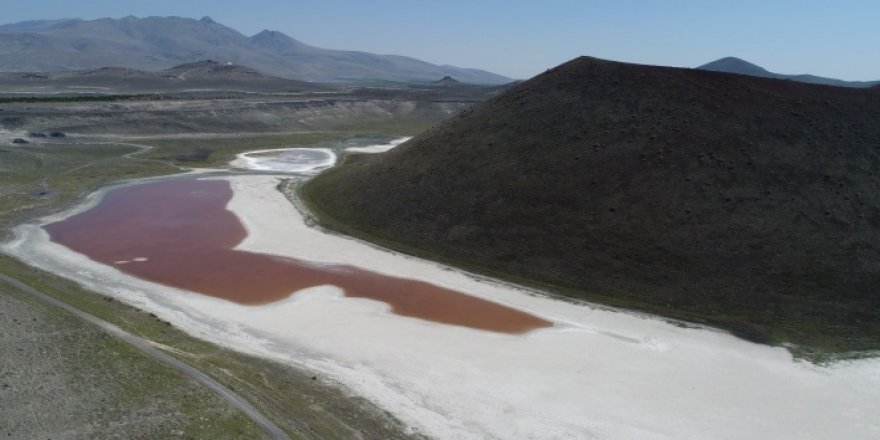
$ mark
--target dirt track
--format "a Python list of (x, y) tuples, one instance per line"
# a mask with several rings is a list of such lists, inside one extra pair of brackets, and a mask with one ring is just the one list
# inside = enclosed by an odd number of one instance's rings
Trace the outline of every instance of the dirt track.
[(245, 414), (267, 432), (274, 439), (290, 439), (281, 429), (268, 419), (241, 396), (219, 383), (200, 371), (181, 361), (159, 350), (152, 342), (129, 333), (116, 326), (43, 293), (16, 279), (0, 274), (0, 281), (40, 299), (45, 302), (62, 309), (79, 318), (97, 326), (155, 359), (179, 371), (191, 379), (204, 385)]

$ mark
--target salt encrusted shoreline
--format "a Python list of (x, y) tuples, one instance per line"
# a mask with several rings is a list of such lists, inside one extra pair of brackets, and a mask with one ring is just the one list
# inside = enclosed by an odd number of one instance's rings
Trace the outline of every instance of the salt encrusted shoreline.
[(312, 368), (388, 410), (420, 432), (440, 439), (475, 438), (702, 438), (725, 439), (878, 438), (880, 430), (875, 408), (880, 408), (880, 361), (873, 359), (819, 367), (793, 360), (784, 349), (751, 344), (718, 331), (677, 327), (661, 319), (569, 303), (529, 294), (504, 284), (483, 281), (440, 265), (402, 255), (306, 226), (301, 215), (276, 188), (278, 176), (228, 176), (235, 194), (228, 208), (240, 217), (250, 234), (238, 248), (318, 261), (353, 264), (378, 272), (421, 279), (515, 307), (559, 323), (557, 327), (515, 337), (394, 316), (383, 303), (345, 297), (333, 286), (316, 287), (269, 305), (250, 307), (142, 281), (97, 263), (52, 242), (38, 225), (19, 225), (14, 240), (1, 246), (3, 251), (149, 311), (196, 336), (246, 352)]
[(412, 139), (412, 137), (403, 137), (391, 141), (385, 144), (381, 144), (369, 145), (361, 147), (350, 147), (345, 149), (345, 151), (359, 153), (382, 153), (390, 150)]

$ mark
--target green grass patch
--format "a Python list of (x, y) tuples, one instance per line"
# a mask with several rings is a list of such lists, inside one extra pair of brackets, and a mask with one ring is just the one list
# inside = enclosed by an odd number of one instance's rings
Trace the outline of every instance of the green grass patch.
[(125, 155), (138, 152), (136, 148), (120, 145), (62, 143), (58, 144), (31, 144), (21, 147), (0, 147), (0, 233), (16, 223), (63, 208), (98, 188), (117, 181), (180, 172), (173, 165), (154, 161), (146, 161), (124, 157)]

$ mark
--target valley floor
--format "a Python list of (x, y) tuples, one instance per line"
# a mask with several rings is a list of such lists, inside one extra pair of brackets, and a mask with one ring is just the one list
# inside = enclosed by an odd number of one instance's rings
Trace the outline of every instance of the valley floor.
[(345, 297), (332, 285), (308, 289), (279, 302), (261, 306), (245, 306), (145, 282), (96, 263), (50, 241), (36, 223), (16, 227), (16, 238), (2, 249), (40, 268), (67, 276), (90, 288), (150, 312), (195, 336), (231, 348), (317, 372), (323, 380), (339, 384), (385, 409), (409, 425), (410, 433), (450, 439), (491, 438), (761, 438), (773, 439), (836, 438), (866, 439), (880, 436), (880, 426), (873, 412), (880, 406), (880, 361), (873, 359), (818, 366), (793, 359), (785, 349), (752, 344), (715, 330), (680, 325), (659, 318), (552, 299), (536, 293), (388, 251), (363, 242), (318, 230), (303, 209), (292, 204), (291, 176), (229, 176), (235, 194), (228, 208), (240, 217), (250, 234), (238, 248), (321, 262), (352, 264), (386, 274), (423, 280), (525, 310), (556, 323), (555, 327), (515, 336), (432, 323), (391, 314), (383, 303)]

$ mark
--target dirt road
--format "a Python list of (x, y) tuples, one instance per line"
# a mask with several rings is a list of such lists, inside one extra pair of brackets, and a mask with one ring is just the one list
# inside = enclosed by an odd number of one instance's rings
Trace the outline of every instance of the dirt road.
[(5, 283), (55, 306), (59, 307), (76, 316), (99, 327), (150, 356), (181, 372), (188, 377), (204, 385), (227, 401), (234, 407), (240, 410), (268, 433), (271, 438), (277, 440), (289, 440), (287, 434), (269, 420), (246, 400), (244, 398), (200, 371), (160, 350), (150, 341), (131, 334), (114, 325), (95, 316), (80, 310), (51, 296), (45, 294), (14, 278), (0, 274), (0, 281)]

